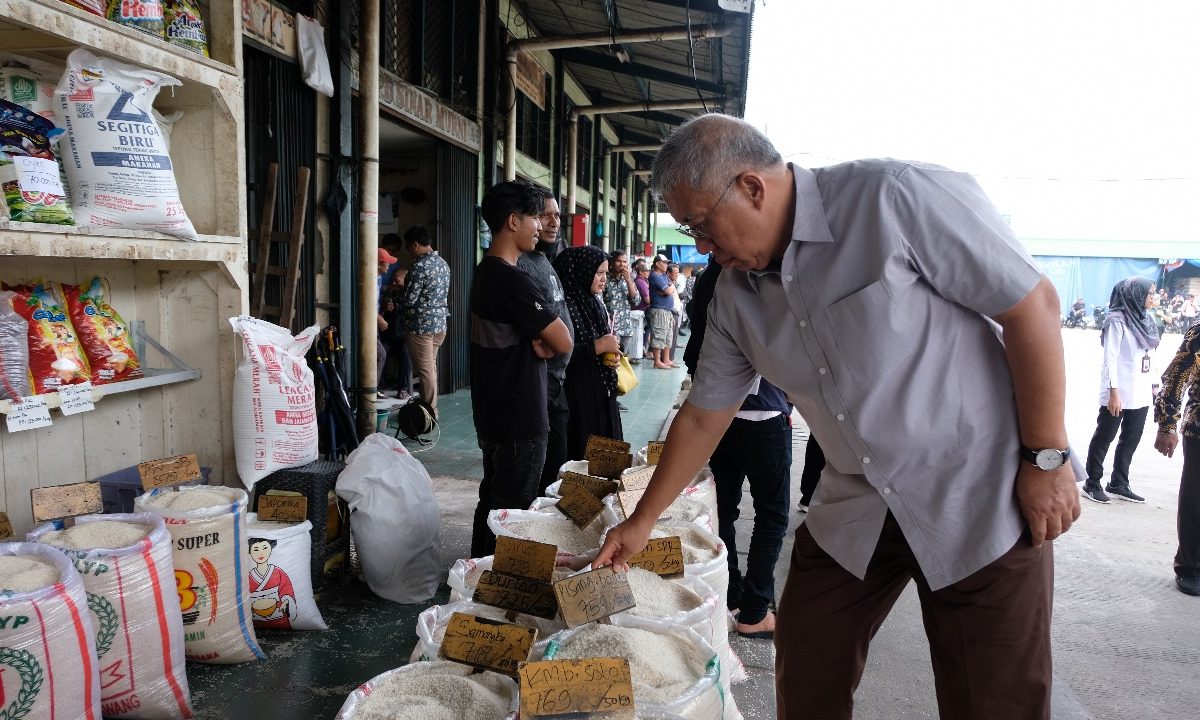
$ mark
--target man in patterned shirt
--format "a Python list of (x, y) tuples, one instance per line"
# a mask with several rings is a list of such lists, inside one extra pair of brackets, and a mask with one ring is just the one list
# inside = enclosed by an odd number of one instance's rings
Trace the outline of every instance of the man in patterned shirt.
[[(1200, 597), (1200, 325), (1194, 325), (1187, 331), (1176, 355), (1162, 376), (1162, 386), (1155, 402), (1155, 419), (1159, 427), (1154, 446), (1162, 454), (1171, 458), (1182, 434), (1184, 462), (1178, 499), (1177, 521), (1178, 525), (1178, 547), (1174, 562), (1177, 588), (1183, 593)], [(1189, 402), (1180, 425), (1182, 395), (1186, 388), (1189, 392)]]
[(446, 336), (450, 272), (447, 264), (433, 249), (428, 231), (423, 226), (415, 226), (406, 231), (404, 238), (407, 250), (414, 259), (407, 277), (405, 290), (401, 302), (401, 317), (407, 334), (406, 339), (412, 363), (414, 376), (419, 380), (421, 397), (428, 404), (436, 419), (438, 390), (437, 353)]

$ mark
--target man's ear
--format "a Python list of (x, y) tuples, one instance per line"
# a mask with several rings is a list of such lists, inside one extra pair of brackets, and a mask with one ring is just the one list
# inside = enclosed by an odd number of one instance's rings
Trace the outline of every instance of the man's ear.
[(739, 181), (745, 189), (751, 201), (756, 208), (761, 208), (764, 201), (766, 187), (766, 183), (763, 176), (753, 171), (743, 173)]
[(517, 213), (514, 212), (509, 215), (506, 221), (506, 226), (510, 231), (517, 232), (520, 228), (520, 219)]

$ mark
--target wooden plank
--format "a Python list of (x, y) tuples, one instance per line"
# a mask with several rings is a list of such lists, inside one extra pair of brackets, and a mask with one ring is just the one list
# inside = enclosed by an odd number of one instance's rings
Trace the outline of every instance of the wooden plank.
[(607, 451), (621, 453), (627, 453), (631, 451), (631, 447), (630, 443), (593, 434), (589, 436), (585, 449), (584, 459), (590, 460), (592, 452), (599, 451)]
[(578, 527), (583, 528), (590, 524), (604, 509), (604, 504), (594, 495), (578, 484), (563, 484), (563, 493), (555, 507)]
[(0, 541), (6, 541), (14, 537), (15, 532), (11, 522), (6, 512), (0, 512)]
[(644, 549), (629, 558), (628, 565), (638, 567), (665, 577), (670, 577), (684, 574), (685, 568), (681, 536), (670, 536), (662, 538), (651, 538)]
[(560, 484), (560, 489), (570, 483), (575, 483), (601, 500), (618, 489), (618, 483), (612, 480), (574, 472), (566, 471)]
[(610, 478), (617, 478), (623, 471), (631, 466), (632, 460), (631, 454), (627, 452), (622, 453), (600, 450), (593, 452), (588, 459), (589, 467), (589, 474)]
[(621, 710), (632, 716), (634, 700), (628, 660), (624, 658), (587, 658), (587, 659), (553, 660), (522, 663), (519, 670), (520, 717), (527, 718), (579, 713), (610, 713)]
[(143, 489), (148, 490), (175, 485), (200, 479), (202, 475), (196, 454), (188, 454), (138, 463), (137, 468)]
[(309, 167), (299, 166), (293, 201), (293, 214), (291, 220), (286, 271), (284, 281), (279, 325), (286, 328), (291, 328), (295, 315), (295, 300), (300, 273), (300, 265), (304, 236), (304, 228), (307, 209), (310, 172)]
[(599, 620), (636, 606), (636, 602), (626, 574), (615, 570), (611, 567), (602, 567), (591, 571), (571, 576), (555, 582), (553, 586), (558, 602), (560, 613), (567, 627), (571, 628)]
[(102, 512), (103, 506), (99, 482), (84, 482), (47, 488), (37, 488), (31, 491), (31, 500), (33, 519), (37, 522)]
[(520, 663), (528, 661), (530, 652), (537, 636), (536, 628), (454, 612), (449, 620), (443, 640), (439, 648), (439, 657), (476, 667), (516, 677)]
[(303, 495), (277, 495), (269, 493), (259, 496), (257, 503), (257, 516), (260, 521), (286, 522), (297, 523), (304, 522), (307, 518), (307, 497)]
[(647, 464), (651, 466), (657, 465), (665, 447), (665, 442), (656, 440), (648, 442), (647, 447)]
[(482, 604), (548, 619), (554, 618), (558, 611), (557, 601), (553, 588), (549, 583), (487, 570), (482, 573), (473, 594), (473, 599)]
[[(260, 270), (268, 267), (271, 247), (271, 235), (273, 227), (277, 193), (278, 163), (269, 163), (265, 192), (261, 195), (262, 209), (258, 226), (257, 259), (255, 269)], [(252, 279), (250, 295), (251, 301), (250, 314), (259, 318), (265, 301), (266, 287), (266, 275), (257, 271)]]
[(548, 583), (552, 581), (557, 553), (557, 546), (525, 539), (506, 536), (497, 536), (492, 569), (499, 573), (523, 577)]

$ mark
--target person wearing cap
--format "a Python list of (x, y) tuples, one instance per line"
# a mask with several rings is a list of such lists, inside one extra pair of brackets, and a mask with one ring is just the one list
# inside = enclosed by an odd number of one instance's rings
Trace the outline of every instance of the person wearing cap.
[(438, 391), (437, 355), (446, 335), (450, 278), (448, 265), (433, 248), (429, 232), (422, 226), (413, 226), (406, 231), (404, 237), (406, 249), (414, 259), (405, 281), (405, 287), (400, 303), (400, 311), (414, 376), (420, 383), (420, 395), (436, 419)]
[(654, 257), (653, 270), (649, 275), (650, 305), (648, 312), (648, 322), (650, 329), (650, 349), (654, 368), (661, 369), (675, 368), (679, 366), (671, 361), (669, 352), (674, 322), (674, 304), (675, 286), (667, 276), (668, 260), (665, 256), (659, 254)]
[[(397, 263), (398, 259), (381, 246), (377, 251), (377, 281), (378, 295), (380, 304), (377, 313), (377, 389), (383, 379), (383, 373), (387, 357), (387, 350), (382, 336), (390, 327), (388, 320), (384, 317), (383, 306), (383, 290), (384, 278), (393, 264)], [(382, 399), (383, 395), (379, 393), (378, 397)]]

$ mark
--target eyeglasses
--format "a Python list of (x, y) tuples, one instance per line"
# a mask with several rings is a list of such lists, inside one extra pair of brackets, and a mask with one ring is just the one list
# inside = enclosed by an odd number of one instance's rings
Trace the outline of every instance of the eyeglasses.
[(706, 232), (702, 229), (715, 210), (723, 201), (733, 186), (740, 178), (745, 173), (737, 173), (727, 184), (718, 199), (711, 208), (707, 211), (705, 220), (693, 227), (683, 224), (678, 224), (676, 230), (680, 233), (693, 239), (711, 241), (715, 239), (712, 235)]

